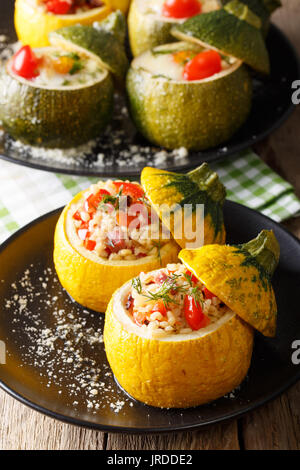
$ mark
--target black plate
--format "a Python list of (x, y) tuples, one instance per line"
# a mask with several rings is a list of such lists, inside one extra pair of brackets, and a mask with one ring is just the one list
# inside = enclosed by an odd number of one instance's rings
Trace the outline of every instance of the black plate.
[[(179, 170), (189, 169), (205, 161), (210, 162), (218, 160), (248, 147), (261, 140), (281, 125), (287, 118), (294, 108), (291, 99), (291, 83), (299, 77), (299, 64), (297, 55), (293, 47), (285, 36), (279, 29), (272, 25), (270, 29), (267, 41), (271, 62), (271, 76), (264, 81), (254, 79), (254, 97), (251, 115), (245, 124), (233, 138), (225, 144), (202, 152), (190, 153), (187, 158), (177, 159), (170, 157), (164, 162), (155, 160), (154, 155), (161, 149), (151, 147), (148, 152), (149, 144), (136, 131), (128, 117), (124, 117), (119, 111), (124, 105), (124, 100), (117, 104), (112, 130), (108, 129), (106, 133), (99, 141), (97, 148), (91, 153), (83, 158), (80, 164), (75, 164), (73, 159), (68, 163), (49, 159), (34, 157), (25, 152), (18, 152), (12, 148), (10, 139), (4, 139), (0, 145), (0, 157), (8, 161), (38, 169), (77, 175), (127, 177), (131, 177), (139, 175), (142, 168), (148, 164), (168, 169)], [(13, 2), (12, 0), (1, 5), (0, 26), (0, 32), (8, 35), (12, 42), (16, 39), (13, 24)], [(145, 157), (135, 164), (131, 157), (120, 159), (120, 152), (126, 152), (132, 145), (137, 146), (136, 153)], [(99, 153), (103, 153), (105, 165), (96, 167), (93, 163)], [(120, 143), (112, 144), (114, 136), (120, 139)], [(122, 165), (117, 163), (121, 161)]]
[[(0, 386), (14, 397), (38, 411), (66, 422), (112, 432), (161, 432), (196, 428), (238, 416), (266, 402), (281, 393), (300, 378), (300, 366), (293, 365), (291, 359), (293, 341), (300, 338), (299, 306), (300, 302), (300, 242), (280, 226), (262, 215), (235, 203), (226, 201), (225, 214), (229, 242), (236, 243), (246, 241), (255, 236), (262, 228), (273, 229), (281, 245), (281, 258), (273, 280), (279, 310), (277, 336), (273, 339), (267, 339), (257, 332), (251, 367), (247, 378), (234, 394), (220, 399), (211, 404), (184, 410), (162, 410), (146, 406), (130, 399), (118, 387), (110, 374), (102, 343), (91, 346), (86, 339), (101, 333), (103, 328), (103, 317), (95, 312), (89, 312), (71, 301), (58, 282), (52, 263), (53, 233), (60, 209), (38, 219), (18, 232), (2, 245), (0, 252), (0, 340), (5, 341), (7, 349), (7, 365), (0, 365)], [(41, 331), (49, 338), (60, 323), (63, 337), (66, 333), (65, 339), (56, 340), (52, 351), (50, 342), (46, 347)], [(90, 374), (99, 374), (96, 385), (82, 387), (82, 380), (87, 381), (86, 376), (92, 367), (101, 369)], [(72, 347), (79, 351), (79, 355), (63, 349)], [(90, 397), (90, 389), (98, 389), (98, 395)], [(83, 332), (79, 346), (74, 343)], [(75, 359), (70, 363), (64, 363), (69, 356)], [(88, 408), (88, 401), (94, 402), (94, 407)], [(84, 359), (79, 368), (80, 356)]]

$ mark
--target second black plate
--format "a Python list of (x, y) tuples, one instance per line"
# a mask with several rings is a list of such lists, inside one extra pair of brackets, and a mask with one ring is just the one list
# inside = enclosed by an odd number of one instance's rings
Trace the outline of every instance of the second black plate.
[[(87, 310), (72, 302), (59, 283), (53, 265), (52, 257), (54, 228), (60, 211), (55, 211), (42, 217), (20, 230), (0, 247), (0, 341), (5, 342), (7, 351), (6, 365), (0, 365), (0, 386), (14, 397), (35, 409), (60, 420), (105, 431), (145, 433), (192, 429), (239, 416), (275, 397), (300, 378), (300, 365), (292, 361), (294, 342), (300, 338), (299, 308), (300, 300), (300, 242), (276, 223), (256, 212), (228, 200), (225, 205), (225, 219), (229, 243), (241, 243), (255, 237), (262, 228), (273, 229), (281, 246), (280, 262), (272, 280), (278, 305), (278, 324), (276, 337), (271, 339), (256, 333), (254, 352), (248, 377), (237, 391), (212, 403), (195, 408), (160, 410), (131, 400), (115, 383), (106, 359), (102, 338), (104, 317)], [(201, 357), (190, 359), (201, 361)]]
[[(254, 79), (254, 94), (252, 110), (246, 123), (232, 139), (223, 145), (201, 152), (192, 152), (187, 156), (174, 158), (171, 152), (161, 154), (161, 148), (154, 148), (138, 134), (124, 110), (125, 100), (118, 101), (114, 119), (111, 126), (99, 140), (97, 147), (82, 157), (82, 150), (78, 150), (79, 159), (72, 158), (48, 156), (45, 152), (37, 150), (33, 153), (17, 150), (12, 141), (5, 136), (0, 143), (0, 158), (19, 164), (42, 170), (77, 175), (92, 176), (117, 177), (121, 178), (138, 176), (142, 168), (147, 165), (158, 166), (159, 168), (179, 171), (189, 169), (205, 161), (210, 162), (220, 159), (242, 150), (256, 143), (280, 126), (289, 115), (294, 107), (291, 101), (291, 83), (299, 77), (299, 64), (297, 55), (293, 47), (283, 33), (272, 24), (268, 35), (267, 42), (271, 63), (271, 75), (263, 81)], [(0, 34), (6, 34), (11, 42), (16, 40), (13, 23), (13, 0), (1, 5), (0, 28)]]

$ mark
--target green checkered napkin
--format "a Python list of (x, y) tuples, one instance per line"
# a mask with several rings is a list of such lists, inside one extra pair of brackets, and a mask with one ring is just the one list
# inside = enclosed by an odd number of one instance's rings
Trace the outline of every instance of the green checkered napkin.
[[(0, 162), (0, 243), (16, 230), (40, 215), (66, 204), (75, 194), (84, 189), (98, 178), (78, 177), (49, 173), (22, 167), (5, 162)], [(227, 198), (259, 211), (278, 222), (300, 214), (300, 202), (295, 195), (292, 186), (275, 173), (252, 151), (248, 150), (223, 161), (214, 163), (211, 167), (218, 173), (227, 190)]]

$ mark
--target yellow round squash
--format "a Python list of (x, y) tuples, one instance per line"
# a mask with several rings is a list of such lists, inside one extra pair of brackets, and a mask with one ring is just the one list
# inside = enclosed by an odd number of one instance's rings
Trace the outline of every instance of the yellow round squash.
[(142, 271), (146, 272), (164, 266), (169, 263), (176, 262), (179, 249), (178, 245), (172, 240), (161, 247), (160, 254), (160, 258), (153, 256), (147, 256), (138, 260), (126, 261), (107, 261), (91, 253), (83, 248), (79, 251), (72, 242), (72, 233), (69, 228), (70, 221), (71, 217), (70, 213), (72, 206), (77, 204), (84, 196), (85, 190), (77, 195), (64, 209), (58, 221), (55, 232), (54, 249), (54, 262), (57, 274), (62, 285), (73, 299), (82, 305), (98, 312), (104, 312), (111, 297), (114, 291), (131, 278), (138, 275)]
[(14, 19), (16, 32), (19, 40), (25, 45), (29, 45), (34, 48), (37, 47), (44, 47), (49, 45), (48, 34), (60, 28), (77, 24), (90, 25), (105, 18), (112, 10), (108, 2), (103, 6), (98, 8), (94, 8), (86, 12), (78, 14), (57, 15), (48, 13), (38, 8), (31, 0), (16, 0), (15, 5), (15, 12)]
[(200, 330), (187, 334), (172, 335), (162, 338), (147, 338), (140, 327), (133, 323), (123, 306), (131, 285), (127, 283), (115, 293), (109, 304), (105, 317), (104, 340), (107, 357), (112, 370), (120, 386), (135, 399), (152, 406), (167, 408), (171, 407), (184, 408), (200, 405), (214, 400), (231, 391), (240, 384), (246, 375), (250, 365), (253, 343), (253, 329), (232, 312), (224, 315), (220, 320)]

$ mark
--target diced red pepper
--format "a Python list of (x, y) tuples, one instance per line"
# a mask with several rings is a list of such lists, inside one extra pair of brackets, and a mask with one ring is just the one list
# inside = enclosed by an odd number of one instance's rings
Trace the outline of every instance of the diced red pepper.
[(210, 319), (204, 314), (200, 303), (196, 301), (194, 297), (190, 295), (186, 295), (184, 301), (184, 314), (187, 322), (192, 329), (193, 330), (198, 330), (205, 327), (210, 323)]
[(36, 77), (40, 74), (37, 69), (40, 63), (40, 61), (35, 55), (33, 51), (29, 45), (25, 45), (13, 56), (12, 61), (12, 71), (19, 76), (27, 79), (31, 79)]
[(115, 187), (118, 192), (120, 191), (122, 186), (122, 196), (130, 196), (134, 199), (144, 198), (144, 192), (142, 188), (137, 184), (129, 182), (115, 181), (113, 183)]
[(81, 217), (79, 210), (78, 210), (73, 214), (73, 218), (76, 220), (80, 221), (82, 220)]
[(201, 13), (202, 9), (201, 3), (197, 0), (166, 0), (163, 5), (162, 11), (162, 15), (166, 17), (177, 18), (188, 18), (196, 15)]
[(216, 51), (212, 50), (208, 50), (202, 52), (198, 54), (186, 64), (183, 70), (183, 78), (188, 81), (199, 80), (206, 78), (218, 73), (222, 70), (221, 58), (220, 54)]
[(51, 0), (47, 1), (46, 6), (47, 11), (58, 15), (63, 15), (69, 13), (73, 3), (72, 0)]
[(192, 283), (196, 283), (195, 284), (199, 282), (199, 281), (196, 276), (194, 276), (188, 269), (186, 274), (190, 277), (191, 277), (191, 278)]
[(85, 248), (90, 251), (93, 251), (96, 245), (96, 241), (88, 239), (86, 239), (84, 243)]
[(97, 210), (98, 206), (102, 200), (104, 195), (110, 195), (110, 194), (107, 190), (103, 189), (101, 189), (95, 194), (91, 194), (86, 200), (84, 204), (84, 207), (87, 212), (94, 212)]

